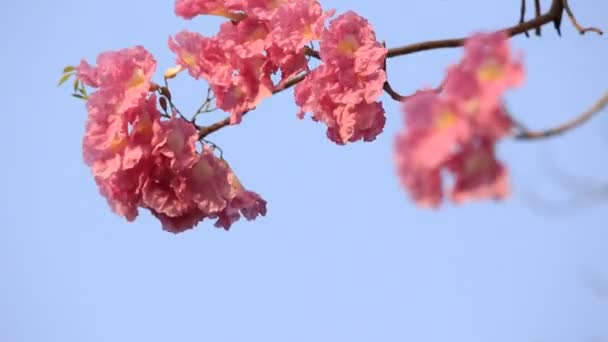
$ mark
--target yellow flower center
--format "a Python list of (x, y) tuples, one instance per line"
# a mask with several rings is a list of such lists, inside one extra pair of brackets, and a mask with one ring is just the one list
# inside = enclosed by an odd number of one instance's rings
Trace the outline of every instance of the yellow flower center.
[(232, 89), (232, 93), (236, 99), (241, 99), (245, 94), (239, 86), (236, 86)]
[(145, 115), (146, 116), (142, 116), (140, 120), (134, 125), (133, 129), (133, 133), (136, 134), (143, 134), (148, 135), (152, 134), (152, 122), (149, 116)]
[(497, 80), (503, 76), (504, 72), (504, 67), (492, 59), (490, 59), (484, 63), (477, 73), (478, 80), (482, 82), (493, 81)]
[(196, 63), (196, 58), (193, 54), (186, 52), (182, 52), (181, 57), (182, 60), (186, 65), (191, 67), (195, 65)]
[(356, 50), (360, 47), (360, 45), (355, 36), (351, 34), (349, 34), (341, 40), (338, 44), (338, 50), (341, 54), (349, 56), (353, 55)]
[(112, 140), (110, 144), (110, 149), (114, 152), (118, 152), (125, 148), (127, 144), (127, 139), (116, 134)]
[(441, 111), (435, 120), (435, 127), (439, 129), (443, 129), (448, 127), (455, 123), (457, 119), (457, 115), (452, 111), (448, 109), (444, 109), (446, 110)]
[(465, 102), (464, 105), (464, 110), (467, 114), (472, 115), (476, 113), (479, 109), (480, 106), (479, 99), (475, 97), (473, 97)]
[(137, 68), (134, 72), (129, 82), (128, 83), (127, 88), (134, 88), (139, 86), (143, 84), (146, 80), (146, 78), (143, 69), (139, 68)]
[(263, 39), (267, 36), (267, 32), (264, 28), (260, 27), (255, 30), (249, 35), (249, 40), (251, 41), (256, 40)]
[(314, 36), (311, 25), (309, 23), (307, 26), (306, 24), (302, 33), (304, 37), (304, 38), (309, 39), (313, 39), (314, 37)]
[(271, 0), (270, 7), (271, 9), (275, 9), (282, 5), (285, 1), (286, 0), (273, 0), (272, 2)]

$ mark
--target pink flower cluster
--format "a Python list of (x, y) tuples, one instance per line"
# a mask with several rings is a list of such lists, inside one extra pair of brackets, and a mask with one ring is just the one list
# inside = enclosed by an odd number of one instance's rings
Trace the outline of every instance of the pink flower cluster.
[(313, 112), (312, 119), (327, 124), (327, 137), (340, 145), (359, 140), (372, 141), (382, 132), (386, 120), (381, 102), (377, 101), (382, 92), (386, 77), (383, 67), (387, 51), (376, 39), (374, 31), (368, 21), (350, 10), (333, 20), (328, 28), (321, 34), (320, 55), (323, 63), (309, 74), (304, 81), (297, 85), (295, 92), (296, 103), (300, 106), (299, 118), (303, 118), (305, 112)]
[(438, 207), (444, 196), (443, 175), (446, 171), (454, 177), (453, 185), (449, 190), (449, 196), (456, 203), (472, 199), (492, 198), (499, 199), (506, 197), (510, 191), (507, 170), (495, 156), (495, 144), (512, 131), (513, 123), (502, 102), (502, 96), (505, 91), (522, 83), (524, 75), (522, 64), (511, 56), (507, 36), (503, 31), (487, 34), (475, 34), (466, 41), (463, 60), (449, 68), (441, 91), (431, 90), (422, 90), (403, 101), (406, 129), (395, 139), (395, 158), (400, 179), (412, 199), (422, 206)]
[(105, 52), (98, 57), (96, 68), (83, 61), (77, 68), (77, 77), (85, 84), (97, 89), (87, 100), (88, 115), (83, 143), (84, 160), (91, 169), (100, 191), (114, 212), (130, 221), (137, 217), (139, 208), (147, 209), (160, 220), (165, 230), (177, 233), (189, 229), (205, 218), (216, 219), (215, 226), (227, 229), (243, 215), (248, 221), (266, 213), (266, 202), (256, 193), (245, 190), (225, 161), (215, 156), (211, 148), (205, 145), (199, 153), (196, 148), (199, 133), (191, 123), (176, 117), (161, 121), (161, 115), (156, 106), (156, 95), (150, 95), (151, 77), (156, 68), (156, 62), (151, 54), (141, 46), (117, 51)]
[[(182, 31), (169, 40), (169, 47), (177, 56), (177, 64), (188, 70), (195, 79), (203, 78), (208, 81), (215, 95), (218, 108), (231, 113), (231, 123), (240, 123), (243, 114), (254, 107), (263, 99), (269, 96), (286, 81), (295, 75), (308, 70), (305, 48), (308, 43), (320, 37), (326, 18), (332, 15), (333, 11), (324, 12), (317, 0), (214, 0), (176, 0), (175, 11), (177, 15), (187, 19), (204, 14), (218, 15), (233, 19), (222, 24), (216, 36), (206, 37), (196, 32)], [(280, 80), (277, 85), (273, 81), (272, 76), (280, 72)]]

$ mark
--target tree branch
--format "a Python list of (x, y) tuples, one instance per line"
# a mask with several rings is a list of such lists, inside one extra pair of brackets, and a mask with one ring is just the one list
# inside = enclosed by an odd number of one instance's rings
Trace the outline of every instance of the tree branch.
[(563, 0), (563, 6), (572, 24), (577, 30), (580, 34), (584, 34), (588, 32), (594, 32), (600, 35), (604, 34), (603, 33), (601, 29), (594, 27), (583, 27), (579, 24), (574, 15), (569, 5), (568, 0)]
[[(230, 125), (230, 117), (228, 117), (211, 125), (202, 127), (196, 127), (199, 131), (199, 139), (203, 139), (210, 134), (215, 132), (229, 125)], [(304, 79), (307, 73), (303, 73), (289, 80), (279, 87), (273, 91), (273, 95), (279, 93), (295, 85)], [(254, 107), (242, 114), (244, 115), (251, 110), (256, 109)]]
[[(535, 18), (527, 21), (524, 21), (526, 7), (525, 0), (521, 0), (520, 21), (518, 25), (502, 29), (511, 37), (521, 34), (528, 35), (528, 31), (534, 29), (537, 35), (540, 35), (540, 27), (552, 22), (558, 34), (561, 35), (561, 21), (563, 12), (566, 11), (572, 23), (581, 34), (590, 31), (596, 32), (602, 35), (602, 31), (594, 27), (586, 28), (581, 27), (576, 20), (569, 7), (567, 0), (553, 0), (550, 9), (544, 14), (540, 15), (540, 0), (535, 0)], [(435, 49), (462, 47), (465, 43), (468, 37), (428, 41), (421, 42), (388, 49), (386, 59)], [(230, 124), (230, 118), (228, 117), (209, 126), (203, 127), (198, 127), (201, 139), (214, 132)], [(406, 96), (400, 94), (392, 88), (387, 79), (383, 87), (384, 91), (393, 99), (397, 101), (402, 101)], [(296, 77), (294, 77), (272, 93), (278, 93), (297, 84), (305, 78), (306, 74), (302, 74)], [(308, 56), (321, 60), (319, 52), (309, 47), (305, 47), (304, 53)], [(518, 139), (535, 139), (543, 136), (536, 137), (533, 132), (528, 132), (528, 135), (523, 135)], [(555, 132), (548, 135), (556, 134)], [(386, 63), (384, 67), (386, 71)]]
[[(389, 58), (425, 51), (435, 49), (460, 47), (463, 46), (467, 38), (463, 37), (464, 38), (459, 38), (439, 40), (422, 42), (389, 49), (386, 57)], [(523, 22), (517, 25), (503, 29), (511, 37), (527, 32), (528, 30), (535, 29), (548, 23), (555, 21), (558, 16), (561, 16), (562, 9), (557, 6), (552, 6), (550, 10), (545, 14), (528, 21)], [(561, 3), (561, 0), (554, 0), (554, 4), (558, 2)]]
[[(526, 5), (526, 0), (521, 0), (519, 24), (521, 24), (525, 21)], [(526, 37), (529, 37), (529, 34), (526, 30), (524, 33)]]
[[(541, 16), (541, 7), (540, 0), (535, 0), (535, 16), (537, 17)], [(541, 30), (541, 26), (538, 26), (535, 30), (536, 37), (537, 36), (541, 36), (542, 32)]]
[(565, 123), (553, 128), (539, 131), (530, 131), (526, 129), (520, 128), (521, 132), (517, 133), (513, 138), (520, 140), (534, 140), (556, 136), (569, 131), (578, 127), (592, 118), (596, 114), (605, 108), (608, 104), (608, 90), (593, 106), (577, 117)]

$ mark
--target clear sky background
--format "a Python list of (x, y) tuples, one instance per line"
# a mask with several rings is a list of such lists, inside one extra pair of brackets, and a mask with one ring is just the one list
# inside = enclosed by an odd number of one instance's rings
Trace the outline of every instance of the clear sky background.
[[(84, 103), (69, 96), (69, 87), (55, 87), (62, 68), (86, 58), (93, 61), (99, 52), (142, 44), (156, 55), (161, 73), (174, 62), (166, 44), (168, 36), (186, 28), (213, 34), (220, 20), (206, 17), (187, 22), (173, 16), (173, 1), (118, 0), (58, 1), (3, 1), (0, 7), (2, 131), (0, 143), (3, 149), (0, 171), (0, 341), (90, 342), (123, 341), (237, 341), (608, 342), (607, 196), (547, 208), (548, 203), (565, 203), (572, 194), (589, 186), (607, 183), (608, 112), (575, 132), (545, 142), (503, 142), (499, 152), (512, 171), (513, 196), (503, 203), (486, 202), (444, 207), (437, 211), (417, 209), (399, 186), (392, 162), (392, 140), (402, 126), (399, 106), (384, 96), (389, 119), (384, 133), (373, 143), (336, 146), (325, 138), (325, 128), (309, 119), (298, 121), (291, 91), (267, 100), (240, 125), (213, 135), (246, 187), (260, 193), (269, 203), (267, 216), (250, 223), (242, 220), (228, 233), (207, 223), (180, 235), (167, 234), (146, 211), (132, 224), (111, 213), (80, 156), (85, 116)], [(515, 38), (514, 45), (525, 53), (527, 83), (508, 97), (509, 106), (518, 119), (537, 129), (571, 118), (590, 105), (608, 88), (608, 37), (579, 36), (565, 20), (561, 39), (547, 26), (543, 38)], [(520, 1), (431, 0), (425, 1), (323, 1), (324, 8), (353, 9), (372, 22), (379, 38), (394, 46), (423, 40), (456, 37), (481, 29), (495, 29), (517, 23)], [(439, 82), (447, 65), (459, 59), (461, 49), (421, 53), (389, 60), (389, 76), (395, 88), (404, 93)], [(174, 97), (184, 112), (194, 112), (207, 86), (181, 76), (174, 84)], [(608, 28), (608, 2), (599, 0), (570, 1), (581, 22)]]

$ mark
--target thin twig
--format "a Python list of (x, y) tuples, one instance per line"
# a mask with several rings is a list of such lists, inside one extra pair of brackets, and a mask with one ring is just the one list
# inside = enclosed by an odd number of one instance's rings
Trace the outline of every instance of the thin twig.
[(553, 0), (551, 5), (550, 12), (552, 12), (555, 14), (555, 18), (553, 20), (554, 27), (556, 30), (559, 36), (561, 36), (561, 26), (563, 13), (564, 9), (562, 0)]
[[(388, 79), (387, 64), (387, 58), (385, 58), (383, 64), (383, 70), (385, 74), (386, 79), (383, 85), (383, 90), (394, 100), (399, 102), (404, 100), (405, 96), (401, 95), (393, 89)], [(385, 41), (382, 41), (382, 46), (385, 47), (386, 45)]]
[(176, 113), (184, 120), (192, 123), (196, 126), (193, 122), (187, 119), (179, 110), (175, 105), (172, 100), (172, 97), (169, 89), (168, 78), (164, 77), (164, 87), (158, 88), (158, 92), (167, 99), (169, 105), (172, 111), (172, 113)]
[[(463, 46), (467, 39), (466, 36), (462, 38), (448, 39), (422, 42), (389, 49), (386, 57), (389, 58), (425, 51), (435, 49), (460, 47)], [(527, 32), (527, 31), (554, 21), (557, 15), (553, 9), (547, 13), (530, 20), (514, 26), (503, 29), (511, 37)]]
[[(521, 34), (526, 34), (530, 30), (535, 29), (538, 36), (540, 32), (538, 29), (542, 26), (552, 22), (558, 34), (561, 35), (561, 25), (562, 13), (566, 10), (571, 18), (574, 26), (580, 31), (578, 24), (571, 13), (566, 0), (553, 0), (550, 9), (544, 14), (540, 15), (540, 0), (535, 0), (535, 18), (527, 21), (523, 21), (525, 14), (525, 0), (522, 0), (520, 24), (503, 29), (511, 37)], [(434, 49), (462, 47), (468, 38), (464, 38), (447, 39), (421, 42), (388, 49), (386, 59)], [(230, 124), (230, 118), (228, 117), (209, 126), (203, 127), (196, 126), (199, 131), (202, 138)], [(288, 81), (272, 93), (277, 93), (293, 86), (301, 81), (305, 78), (306, 74), (302, 74)], [(395, 91), (387, 80), (382, 88), (395, 100), (400, 101), (406, 97)], [(542, 136), (535, 136), (538, 134), (543, 135), (543, 133), (528, 132), (526, 134), (522, 133), (517, 137), (520, 139), (534, 139)], [(316, 59), (320, 59), (320, 53), (312, 48), (306, 46), (305, 54)], [(600, 29), (589, 28), (585, 28), (582, 33), (589, 31), (593, 31), (601, 33)], [(559, 133), (544, 133), (544, 136), (550, 136)]]
[(308, 56), (312, 57), (319, 60), (321, 59), (320, 54), (319, 52), (315, 50), (312, 47), (306, 46), (304, 48), (304, 54)]
[[(541, 7), (540, 0), (535, 0), (535, 17), (537, 17), (541, 16)], [(536, 27), (535, 32), (536, 36), (541, 36), (542, 32), (541, 30), (541, 26), (537, 26), (539, 27)]]
[(569, 5), (568, 0), (563, 0), (563, 6), (572, 24), (580, 34), (584, 34), (588, 32), (594, 32), (602, 36), (603, 32), (601, 29), (594, 27), (584, 27), (579, 24), (574, 15)]
[(214, 108), (210, 109), (211, 102), (216, 98), (213, 94), (212, 96), (212, 90), (210, 86), (207, 90), (207, 94), (205, 100), (197, 110), (192, 117), (191, 122), (195, 123), (198, 116), (203, 113), (208, 113), (213, 111), (217, 109), (218, 108)]
[(384, 82), (383, 89), (393, 100), (401, 102), (402, 101), (408, 97), (403, 95), (402, 95), (395, 91), (387, 80), (387, 81)]
[[(526, 7), (526, 0), (521, 0), (520, 11), (520, 15), (519, 22), (517, 23), (521, 24), (525, 21)], [(525, 31), (524, 33), (526, 37), (529, 37), (529, 35), (528, 31)]]
[(525, 130), (518, 133), (514, 136), (515, 139), (522, 140), (534, 140), (556, 136), (578, 127), (590, 119), (602, 110), (608, 105), (608, 90), (593, 106), (577, 117), (565, 123), (553, 128), (539, 131), (533, 131)]
[(214, 149), (218, 151), (219, 151), (220, 156), (219, 154), (220, 159), (223, 159), (223, 150), (216, 144), (210, 141), (203, 138), (199, 138), (199, 141), (203, 143), (205, 143), (212, 147)]
[[(227, 117), (222, 120), (215, 123), (209, 126), (201, 127), (198, 128), (199, 132), (199, 139), (203, 139), (207, 136), (229, 125), (230, 125), (230, 117)], [(290, 79), (281, 86), (277, 88), (273, 91), (273, 95), (279, 93), (295, 85), (304, 79), (307, 74), (304, 73)], [(249, 111), (245, 111), (242, 115), (244, 115)]]
[(228, 117), (224, 119), (208, 126), (201, 127), (199, 130), (199, 138), (202, 139), (209, 135), (210, 134), (215, 132), (229, 125), (230, 123), (230, 117)]

